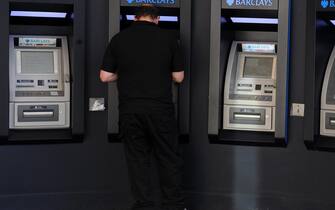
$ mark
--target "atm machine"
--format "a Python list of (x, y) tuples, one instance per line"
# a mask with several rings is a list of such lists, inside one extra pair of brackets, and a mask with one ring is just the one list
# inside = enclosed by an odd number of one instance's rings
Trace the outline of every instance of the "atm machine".
[(306, 65), (304, 82), (305, 84), (305, 93), (304, 97), (305, 111), (304, 122), (304, 127), (303, 131), (304, 135), (304, 141), (307, 148), (313, 150), (322, 150), (331, 151), (335, 150), (335, 65), (335, 5), (332, 1), (329, 5), (327, 1), (313, 0), (313, 1), (306, 1), (308, 15), (307, 15), (306, 50)]
[(0, 21), (2, 28), (0, 32), (0, 40), (2, 44), (0, 51), (2, 71), (0, 71), (0, 94), (3, 98), (0, 102), (0, 109), (4, 111), (0, 113), (0, 144), (61, 143), (67, 143), (82, 142), (85, 131), (85, 115), (86, 111), (85, 82), (85, 60), (86, 0), (69, 0), (61, 2), (57, 0), (40, 1), (28, 0), (23, 1), (9, 0), (0, 1), (0, 9), (3, 15)]
[[(188, 141), (189, 129), (189, 115), (190, 109), (189, 105), (190, 101), (190, 83), (191, 43), (191, 0), (184, 0), (162, 1), (159, 3), (145, 0), (139, 1), (115, 0), (109, 0), (110, 16), (109, 20), (110, 24), (110, 39), (121, 30), (125, 29), (132, 24), (136, 10), (141, 4), (148, 3), (155, 4), (160, 10), (160, 20), (159, 27), (170, 30), (172, 34), (179, 38), (184, 57), (185, 69), (185, 79), (181, 85), (172, 85), (173, 100), (177, 116), (181, 141), (186, 142)], [(110, 142), (118, 142), (118, 103), (117, 88), (115, 83), (109, 84), (108, 98), (109, 96), (108, 105), (108, 134)]]
[(321, 102), (320, 123), (320, 135), (326, 136), (335, 137), (335, 47), (334, 47), (331, 54), (327, 67), (324, 80), (322, 89)]
[(10, 100), (9, 109), (10, 111), (9, 124), (10, 129), (45, 129), (70, 128), (70, 74), (68, 44), (66, 37), (38, 36), (29, 36), (11, 35), (9, 39), (9, 54), (10, 64), (9, 68), (10, 84)]
[(290, 28), (291, 0), (256, 1), (258, 3), (247, 1), (211, 0), (211, 9), (210, 59), (208, 105), (208, 133), (209, 141), (214, 144), (225, 144), (277, 146), (285, 146), (288, 142), (287, 136), (288, 130), (288, 93), (290, 58)]
[(242, 130), (275, 132), (276, 87), (277, 53), (276, 55), (277, 43), (271, 43), (241, 42), (234, 41), (231, 48), (227, 70), (225, 83), (224, 100), (224, 112), (223, 116), (224, 120), (223, 129)]

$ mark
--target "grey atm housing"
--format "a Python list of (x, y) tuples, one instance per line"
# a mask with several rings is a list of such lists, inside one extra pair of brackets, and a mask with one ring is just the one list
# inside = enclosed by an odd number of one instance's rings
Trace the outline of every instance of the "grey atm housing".
[[(70, 72), (69, 55), (67, 38), (63, 36), (26, 36), (12, 35), (9, 39), (9, 60), (10, 99), (9, 108), (10, 112), (9, 123), (9, 129), (57, 129), (70, 127)], [(42, 46), (35, 45), (29, 46), (24, 43), (34, 39), (37, 40), (53, 40), (55, 44)]]
[[(276, 43), (243, 42), (238, 42), (234, 41), (232, 44), (227, 67), (224, 96), (223, 129), (274, 132), (275, 126), (275, 117), (276, 103), (275, 98), (276, 92), (275, 90), (276, 82), (277, 56), (275, 52), (276, 47)], [(243, 44), (255, 45), (258, 46), (262, 45), (273, 46), (274, 50), (273, 52), (243, 52), (242, 47)], [(264, 59), (267, 61), (268, 66), (264, 67), (260, 66), (252, 66), (254, 73), (250, 72), (249, 73), (256, 74), (259, 68), (267, 69), (263, 72), (258, 73), (264, 75), (253, 75), (247, 76), (247, 60), (252, 59), (253, 64), (259, 63), (259, 60)], [(260, 62), (261, 64), (265, 65), (264, 63)]]
[[(208, 134), (210, 139), (221, 140), (231, 140), (235, 141), (239, 133), (235, 132), (228, 133), (223, 131), (228, 130), (261, 131), (253, 135), (256, 143), (259, 139), (270, 140), (275, 144), (279, 139), (282, 143), (287, 140), (288, 96), (288, 87), (290, 38), (290, 16), (291, 0), (273, 0), (272, 7), (233, 6), (229, 6), (225, 0), (211, 0), (210, 48), (209, 90), (208, 97)], [(233, 71), (232, 65), (237, 66), (237, 63), (238, 55), (235, 55), (235, 45), (242, 42), (276, 43), (276, 55), (273, 55), (276, 61), (275, 88), (272, 95), (273, 99), (262, 103), (253, 100), (246, 102), (227, 100), (228, 93), (227, 87), (235, 82), (226, 75)], [(278, 18), (278, 24), (275, 29), (266, 27), (264, 31), (260, 31), (258, 26), (254, 31), (252, 23), (248, 25), (246, 29), (235, 23), (223, 21), (223, 18), (230, 18), (232, 17)], [(242, 118), (234, 121), (231, 116), (235, 114)], [(244, 132), (245, 135), (241, 134), (245, 140), (242, 141), (248, 141), (248, 133)], [(232, 27), (222, 27), (226, 24)], [(247, 117), (245, 113), (250, 114)], [(267, 115), (272, 118), (267, 118)]]
[(320, 134), (324, 136), (328, 136), (335, 137), (335, 47), (334, 47), (331, 54), (327, 67), (325, 76), (322, 89), (321, 101), (320, 122)]

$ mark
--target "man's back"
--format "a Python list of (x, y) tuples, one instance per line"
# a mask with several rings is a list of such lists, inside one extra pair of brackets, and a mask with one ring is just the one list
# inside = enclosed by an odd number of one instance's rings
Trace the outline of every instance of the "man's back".
[(138, 11), (135, 17), (136, 21), (132, 26), (116, 35), (112, 40), (105, 54), (104, 61), (100, 73), (100, 79), (104, 82), (118, 81), (119, 97), (120, 101), (119, 106), (119, 138), (124, 144), (125, 151), (134, 203), (131, 209), (135, 210), (146, 209), (155, 209), (153, 186), (151, 186), (151, 157), (156, 159), (162, 197), (161, 209), (184, 210), (184, 199), (182, 193), (182, 159), (179, 152), (178, 139), (178, 128), (173, 109), (171, 87), (172, 80), (180, 84), (184, 77), (181, 55), (176, 36), (165, 30), (160, 29), (156, 26), (159, 22), (159, 10), (152, 5), (143, 5)]
[(105, 56), (103, 65), (105, 69), (115, 69), (118, 76), (118, 85), (120, 104), (120, 113), (143, 113), (173, 109), (171, 87), (172, 80), (171, 73), (176, 70), (182, 70), (183, 68), (177, 40), (176, 34), (166, 30), (161, 29), (153, 23), (142, 21), (137, 21), (132, 26), (116, 35), (112, 40)]

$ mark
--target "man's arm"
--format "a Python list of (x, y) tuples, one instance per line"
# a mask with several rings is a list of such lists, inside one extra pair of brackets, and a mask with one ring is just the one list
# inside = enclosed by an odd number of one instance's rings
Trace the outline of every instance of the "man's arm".
[(181, 72), (172, 72), (172, 78), (174, 82), (178, 83), (182, 83), (184, 79), (184, 71), (179, 71)]
[(105, 83), (116, 81), (118, 78), (117, 69), (118, 71), (118, 64), (116, 55), (117, 49), (115, 38), (116, 37), (113, 37), (108, 46), (106, 50), (104, 55), (102, 64), (100, 68), (100, 80)]
[(101, 81), (106, 83), (108, 82), (112, 82), (117, 80), (118, 79), (118, 75), (115, 73), (108, 72), (103, 70), (100, 70), (100, 79)]
[(183, 60), (182, 51), (180, 47), (179, 41), (178, 41), (177, 37), (173, 37), (171, 45), (173, 54), (172, 57), (172, 66), (171, 64), (172, 80), (176, 83), (182, 83), (184, 79), (184, 64)]

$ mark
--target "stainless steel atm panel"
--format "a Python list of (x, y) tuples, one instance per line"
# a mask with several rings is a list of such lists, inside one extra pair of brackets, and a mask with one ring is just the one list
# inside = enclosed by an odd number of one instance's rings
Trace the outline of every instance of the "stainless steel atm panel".
[(253, 131), (274, 132), (275, 130), (276, 90), (276, 72), (277, 66), (276, 43), (249, 42), (235, 41), (232, 44), (227, 67), (224, 96), (223, 127), (224, 129), (233, 130), (244, 130)]
[(68, 45), (66, 37), (43, 36), (26, 36), (14, 35), (9, 38), (10, 47), (9, 52), (10, 67), (9, 69), (10, 83), (10, 102), (9, 106), (10, 112), (9, 127), (12, 129), (49, 129), (66, 128), (70, 127), (70, 70)]
[(330, 136), (335, 137), (335, 62), (335, 47), (334, 47), (328, 63), (324, 80), (322, 91), (321, 101), (320, 126), (320, 134), (324, 136)]

